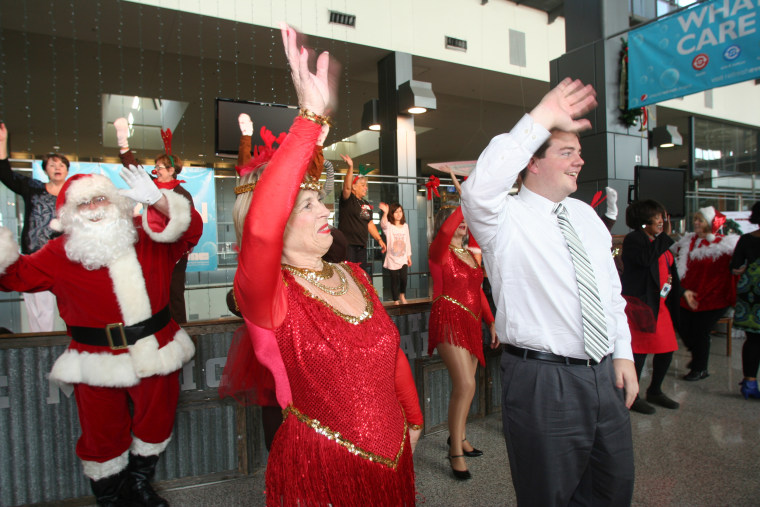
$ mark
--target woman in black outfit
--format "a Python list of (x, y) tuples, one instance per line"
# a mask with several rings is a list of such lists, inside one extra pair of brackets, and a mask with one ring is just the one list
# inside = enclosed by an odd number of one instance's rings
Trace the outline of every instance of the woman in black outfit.
[(625, 237), (622, 250), (622, 258), (624, 269), (622, 276), (622, 293), (627, 301), (626, 311), (631, 331), (635, 365), (639, 380), (647, 354), (654, 354), (652, 378), (646, 396), (647, 401), (637, 397), (630, 409), (641, 413), (652, 414), (656, 410), (649, 402), (671, 409), (679, 408), (679, 404), (664, 394), (661, 387), (677, 346), (673, 320), (679, 316), (679, 299), (683, 296), (691, 306), (694, 302), (694, 293), (682, 289), (673, 256), (668, 248), (675, 242), (669, 235), (671, 228), (664, 206), (652, 199), (632, 202), (626, 212), (626, 223), (633, 231)]

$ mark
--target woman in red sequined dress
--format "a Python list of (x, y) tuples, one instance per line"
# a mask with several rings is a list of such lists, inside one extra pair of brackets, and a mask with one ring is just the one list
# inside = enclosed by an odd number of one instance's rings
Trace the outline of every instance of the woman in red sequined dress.
[[(327, 221), (329, 210), (320, 202), (316, 174), (304, 176), (335, 91), (328, 85), (329, 57), (323, 52), (317, 60), (316, 74), (309, 73), (309, 52), (297, 47), (295, 31), (284, 25), (283, 38), (301, 110), (288, 135), (252, 188), (251, 204), (245, 222), (234, 289), (238, 305), (248, 327), (256, 359), (273, 373), (277, 400), (283, 409), (284, 420), (272, 443), (266, 474), (267, 505), (414, 505), (415, 499), (412, 447), (419, 435), (422, 417), (408, 361), (400, 349), (400, 337), (362, 269), (354, 263), (330, 264), (320, 259), (333, 241)], [(232, 371), (231, 376), (246, 374)]]
[(483, 455), (467, 441), (465, 427), (467, 417), (475, 390), (475, 374), (478, 362), (485, 366), (481, 327), (481, 318), (490, 326), (493, 347), (498, 346), (494, 328), (494, 319), (482, 290), (483, 272), (470, 251), (462, 246), (467, 230), (460, 207), (442, 209), (436, 216), (436, 234), (429, 251), (429, 262), (433, 286), (433, 301), (429, 323), (429, 354), (437, 349), (449, 372), (452, 382), (448, 413), (449, 437), (449, 459), (455, 479), (465, 480), (471, 477), (464, 460), (465, 456), (473, 457)]

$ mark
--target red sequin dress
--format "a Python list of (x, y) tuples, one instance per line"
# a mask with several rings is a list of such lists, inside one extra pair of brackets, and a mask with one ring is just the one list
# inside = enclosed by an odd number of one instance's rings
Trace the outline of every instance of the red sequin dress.
[[(248, 327), (256, 358), (272, 372), (278, 403), (283, 407), (284, 421), (275, 436), (269, 456), (266, 474), (267, 505), (415, 505), (413, 464), (408, 435), (409, 426), (423, 423), (408, 361), (399, 348), (400, 340), (397, 330), (385, 311), (369, 281), (357, 265), (332, 265), (356, 283), (363, 293), (366, 306), (362, 315), (353, 317), (342, 315), (300, 285), (280, 264), (284, 231), (320, 129), (312, 122), (297, 117), (288, 135), (257, 183), (246, 221), (235, 284), (237, 302)], [(245, 372), (231, 371), (230, 376), (243, 376)]]
[(428, 353), (432, 354), (439, 343), (447, 343), (464, 348), (477, 358), (481, 365), (485, 366), (480, 318), (489, 324), (493, 322), (493, 317), (482, 289), (483, 275), (481, 268), (470, 266), (448, 248), (454, 233), (463, 220), (461, 208), (457, 208), (443, 224), (430, 247), (429, 261), (433, 283), (433, 302), (429, 320), (428, 341)]

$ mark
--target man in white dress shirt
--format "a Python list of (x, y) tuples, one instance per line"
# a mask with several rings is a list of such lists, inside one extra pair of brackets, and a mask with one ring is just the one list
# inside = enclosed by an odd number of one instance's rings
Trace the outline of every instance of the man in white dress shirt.
[[(495, 137), (481, 155), (474, 170), (463, 186), (462, 205), (466, 221), (480, 243), (497, 308), (496, 331), (504, 347), (501, 364), (503, 425), (514, 485), (519, 505), (625, 505), (631, 503), (634, 475), (632, 439), (628, 409), (639, 392), (620, 284), (611, 253), (611, 235), (592, 207), (568, 196), (577, 190), (577, 178), (583, 164), (577, 132), (590, 127), (590, 121), (580, 118), (597, 104), (593, 87), (566, 78), (508, 133)], [(578, 261), (587, 265), (597, 312), (601, 340), (589, 349), (588, 291), (581, 296), (583, 282)], [(584, 256), (581, 261), (568, 245), (574, 243), (561, 228), (557, 214), (563, 209)], [(521, 170), (524, 184), (516, 196), (507, 195)]]

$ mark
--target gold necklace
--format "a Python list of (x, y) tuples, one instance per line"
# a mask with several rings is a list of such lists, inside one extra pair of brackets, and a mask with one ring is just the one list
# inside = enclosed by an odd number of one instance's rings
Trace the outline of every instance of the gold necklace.
[(299, 268), (291, 265), (283, 264), (281, 266), (294, 275), (305, 280), (322, 291), (333, 296), (338, 296), (346, 294), (348, 290), (348, 282), (342, 270), (338, 269), (337, 272), (340, 282), (339, 286), (330, 287), (320, 283), (324, 280), (332, 278), (334, 271), (332, 264), (328, 263), (323, 260), (323, 266), (322, 270), (318, 271), (305, 268)]
[(468, 249), (459, 247), (456, 247), (452, 245), (449, 245), (450, 250), (451, 250), (456, 253), (463, 255), (469, 253)]

